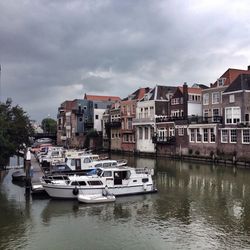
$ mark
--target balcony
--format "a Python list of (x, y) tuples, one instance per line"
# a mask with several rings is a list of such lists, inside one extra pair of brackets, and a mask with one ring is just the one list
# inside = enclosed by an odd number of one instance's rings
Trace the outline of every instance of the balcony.
[(130, 129), (121, 129), (121, 133), (126, 134), (132, 134), (136, 131), (135, 130), (134, 128)]
[(158, 116), (156, 119), (156, 123), (167, 122), (172, 122), (176, 121), (185, 120), (185, 118), (183, 117), (174, 117), (162, 116)]
[(155, 123), (155, 118), (153, 117), (150, 117), (146, 118), (134, 118), (132, 122), (134, 126), (135, 125), (139, 125), (150, 124)]
[(153, 136), (152, 140), (154, 144), (168, 145), (172, 145), (175, 144), (176, 140), (177, 139), (173, 136), (167, 137), (160, 137), (156, 135), (157, 136)]
[(121, 126), (121, 121), (111, 121), (113, 122), (109, 122), (105, 123), (105, 127), (106, 127), (109, 128), (107, 127), (112, 128), (120, 128)]
[(188, 117), (188, 123), (191, 124), (209, 124), (213, 123), (222, 124), (223, 122), (223, 117), (221, 116), (206, 117), (198, 116), (194, 116), (192, 117)]
[(126, 112), (122, 111), (121, 114), (122, 117), (135, 117), (135, 113), (133, 112)]
[(242, 121), (238, 123), (237, 122), (237, 127), (250, 127), (250, 121)]

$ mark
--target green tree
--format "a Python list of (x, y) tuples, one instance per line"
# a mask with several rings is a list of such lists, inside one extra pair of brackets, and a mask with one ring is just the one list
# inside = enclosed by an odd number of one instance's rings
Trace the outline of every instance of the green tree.
[(42, 128), (45, 133), (56, 133), (57, 129), (57, 121), (51, 118), (46, 118), (44, 119), (43, 119), (41, 124)]
[(27, 115), (20, 106), (12, 106), (12, 99), (7, 99), (6, 103), (0, 103), (0, 167), (5, 166), (9, 158), (17, 153), (17, 151), (26, 149), (24, 148), (29, 145), (29, 138), (33, 133), (33, 129), (28, 116)]

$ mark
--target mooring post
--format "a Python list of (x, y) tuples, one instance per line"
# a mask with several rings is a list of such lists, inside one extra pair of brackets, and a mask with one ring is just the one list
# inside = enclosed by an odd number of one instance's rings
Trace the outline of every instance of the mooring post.
[(31, 183), (30, 171), (31, 163), (31, 154), (29, 149), (28, 149), (25, 156), (25, 165), (26, 181), (26, 187), (30, 187)]

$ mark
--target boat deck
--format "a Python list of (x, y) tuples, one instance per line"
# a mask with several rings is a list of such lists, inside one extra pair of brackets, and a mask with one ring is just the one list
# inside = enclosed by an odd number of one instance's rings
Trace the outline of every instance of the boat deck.
[(34, 184), (41, 184), (40, 179), (44, 174), (41, 167), (35, 158), (34, 155), (31, 155), (31, 165), (33, 168), (33, 176), (31, 178), (31, 183)]

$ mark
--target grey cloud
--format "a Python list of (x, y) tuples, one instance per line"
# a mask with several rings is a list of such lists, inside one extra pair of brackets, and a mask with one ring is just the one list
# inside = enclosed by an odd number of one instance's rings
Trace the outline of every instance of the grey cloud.
[(250, 21), (248, 16), (249, 6), (243, 1), (238, 11), (239, 15), (235, 12), (236, 4), (229, 2), (219, 3), (212, 3), (197, 1), (156, 1), (152, 0), (124, 1), (104, 0), (100, 1), (60, 0), (2, 0), (0, 4), (0, 62), (2, 66), (2, 81), (3, 97), (11, 96), (14, 100), (26, 109), (35, 119), (41, 119), (46, 113), (55, 114), (58, 106), (63, 100), (82, 97), (84, 92), (100, 94), (106, 93), (123, 97), (134, 91), (136, 87), (153, 86), (157, 83), (164, 84), (178, 85), (185, 81), (192, 83), (197, 82), (208, 84), (213, 81), (229, 67), (246, 68), (249, 56), (249, 26)]

